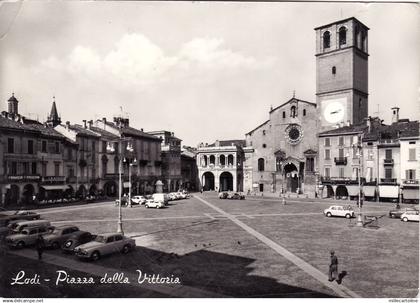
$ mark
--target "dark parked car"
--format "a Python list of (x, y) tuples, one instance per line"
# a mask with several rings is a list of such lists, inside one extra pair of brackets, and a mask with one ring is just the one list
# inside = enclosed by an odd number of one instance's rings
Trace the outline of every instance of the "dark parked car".
[(70, 253), (74, 253), (74, 249), (78, 246), (89, 242), (93, 240), (96, 236), (91, 234), (90, 232), (84, 231), (80, 231), (76, 232), (63, 243), (62, 248), (62, 252), (70, 254)]
[(401, 218), (401, 215), (407, 211), (416, 211), (417, 209), (412, 207), (409, 207), (405, 208), (396, 208), (390, 211), (389, 212), (389, 217), (392, 218)]
[(1, 226), (6, 226), (8, 225), (10, 221), (23, 220), (35, 220), (40, 219), (40, 214), (38, 214), (34, 212), (24, 210), (21, 210), (17, 211), (6, 211), (1, 213), (0, 216), (0, 220)]

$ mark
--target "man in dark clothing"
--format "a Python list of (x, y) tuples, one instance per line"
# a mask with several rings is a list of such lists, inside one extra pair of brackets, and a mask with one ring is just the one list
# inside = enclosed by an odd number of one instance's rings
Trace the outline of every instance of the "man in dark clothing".
[(42, 254), (45, 248), (46, 247), (44, 237), (43, 239), (42, 235), (39, 235), (36, 242), (36, 247), (38, 254), (38, 259), (41, 260), (42, 258)]
[(338, 259), (335, 255), (335, 252), (332, 250), (331, 249), (330, 256), (329, 276), (329, 280), (331, 283), (334, 279), (338, 279)]

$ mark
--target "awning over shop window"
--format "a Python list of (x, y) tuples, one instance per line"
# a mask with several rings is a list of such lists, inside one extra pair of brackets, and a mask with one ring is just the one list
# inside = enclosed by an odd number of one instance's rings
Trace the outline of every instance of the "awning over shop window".
[(358, 196), (359, 190), (359, 186), (357, 185), (346, 185), (349, 196)]
[(44, 185), (40, 187), (44, 188), (46, 190), (64, 190), (69, 189), (69, 186), (67, 185)]
[(398, 198), (399, 186), (397, 185), (379, 185), (379, 196), (383, 198)]
[(368, 197), (373, 197), (375, 196), (375, 192), (376, 186), (364, 186), (363, 189), (364, 195)]
[(402, 190), (403, 198), (406, 199), (419, 199), (419, 189), (413, 188), (405, 188)]

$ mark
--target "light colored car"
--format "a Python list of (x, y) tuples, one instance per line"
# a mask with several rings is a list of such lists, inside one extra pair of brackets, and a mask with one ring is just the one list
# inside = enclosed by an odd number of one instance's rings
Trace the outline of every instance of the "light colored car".
[(323, 212), (327, 217), (336, 216), (350, 218), (354, 217), (354, 211), (351, 206), (333, 205), (323, 211)]
[(405, 222), (411, 221), (415, 221), (419, 222), (419, 218), (420, 218), (418, 210), (410, 210), (408, 211), (407, 211), (401, 215), (401, 220)]
[(12, 246), (10, 247), (22, 248), (26, 246), (35, 244), (37, 239), (39, 235), (43, 235), (43, 236), (49, 233), (50, 232), (47, 227), (41, 226), (33, 226), (35, 227), (30, 227), (24, 228), (21, 232), (16, 234), (10, 235), (5, 238), (7, 245)]
[(141, 205), (145, 204), (147, 200), (146, 199), (144, 196), (133, 196), (131, 199), (132, 203)]
[(75, 250), (75, 255), (80, 258), (85, 259), (89, 259), (95, 261), (106, 255), (122, 252), (123, 253), (127, 253), (133, 249), (134, 249), (136, 245), (134, 239), (129, 238), (124, 236), (120, 233), (106, 233), (95, 236), (97, 237), (94, 240), (76, 247)]
[(14, 224), (13, 225), (13, 229), (11, 229), (11, 233), (20, 233), (24, 228), (31, 227), (39, 226), (46, 227), (47, 229), (51, 227), (50, 221), (46, 220), (32, 220), (28, 221), (21, 221)]
[(45, 243), (46, 247), (51, 247), (55, 249), (59, 248), (66, 240), (74, 234), (79, 231), (79, 227), (72, 225), (66, 225), (62, 226), (58, 226), (50, 233), (44, 236)]
[(170, 201), (173, 201), (178, 199), (177, 195), (173, 192), (172, 192), (168, 194), (168, 197)]
[(168, 198), (167, 194), (161, 193), (156, 193), (152, 195), (154, 202), (160, 202), (164, 204), (165, 205), (169, 204), (168, 203), (169, 198)]
[(164, 203), (160, 201), (148, 200), (145, 205), (146, 208), (162, 208), (164, 207)]

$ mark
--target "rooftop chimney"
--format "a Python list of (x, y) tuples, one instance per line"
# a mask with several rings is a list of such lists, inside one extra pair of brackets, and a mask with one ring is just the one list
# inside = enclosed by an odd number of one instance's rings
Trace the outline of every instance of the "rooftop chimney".
[(66, 129), (68, 130), (70, 126), (70, 121), (66, 121), (65, 125), (66, 123)]
[(369, 117), (365, 118), (366, 124), (368, 128), (368, 132), (370, 133), (371, 132), (372, 124), (372, 119), (370, 115)]
[(341, 121), (340, 123), (340, 127), (344, 127), (344, 121)]
[(218, 147), (220, 146), (220, 144), (219, 140), (216, 140), (215, 142), (215, 146)]
[(390, 108), (392, 109), (392, 123), (397, 123), (399, 120), (399, 109), (401, 108), (397, 107)]
[(144, 131), (142, 127), (141, 129), (142, 133)]
[(87, 128), (87, 123), (86, 125), (87, 120), (82, 120), (83, 122), (83, 127), (86, 128)]
[(89, 120), (88, 123), (89, 127), (88, 125), (88, 128), (91, 129), (93, 124), (93, 120)]
[(351, 124), (350, 125), (350, 120), (347, 120), (346, 126), (350, 126)]

